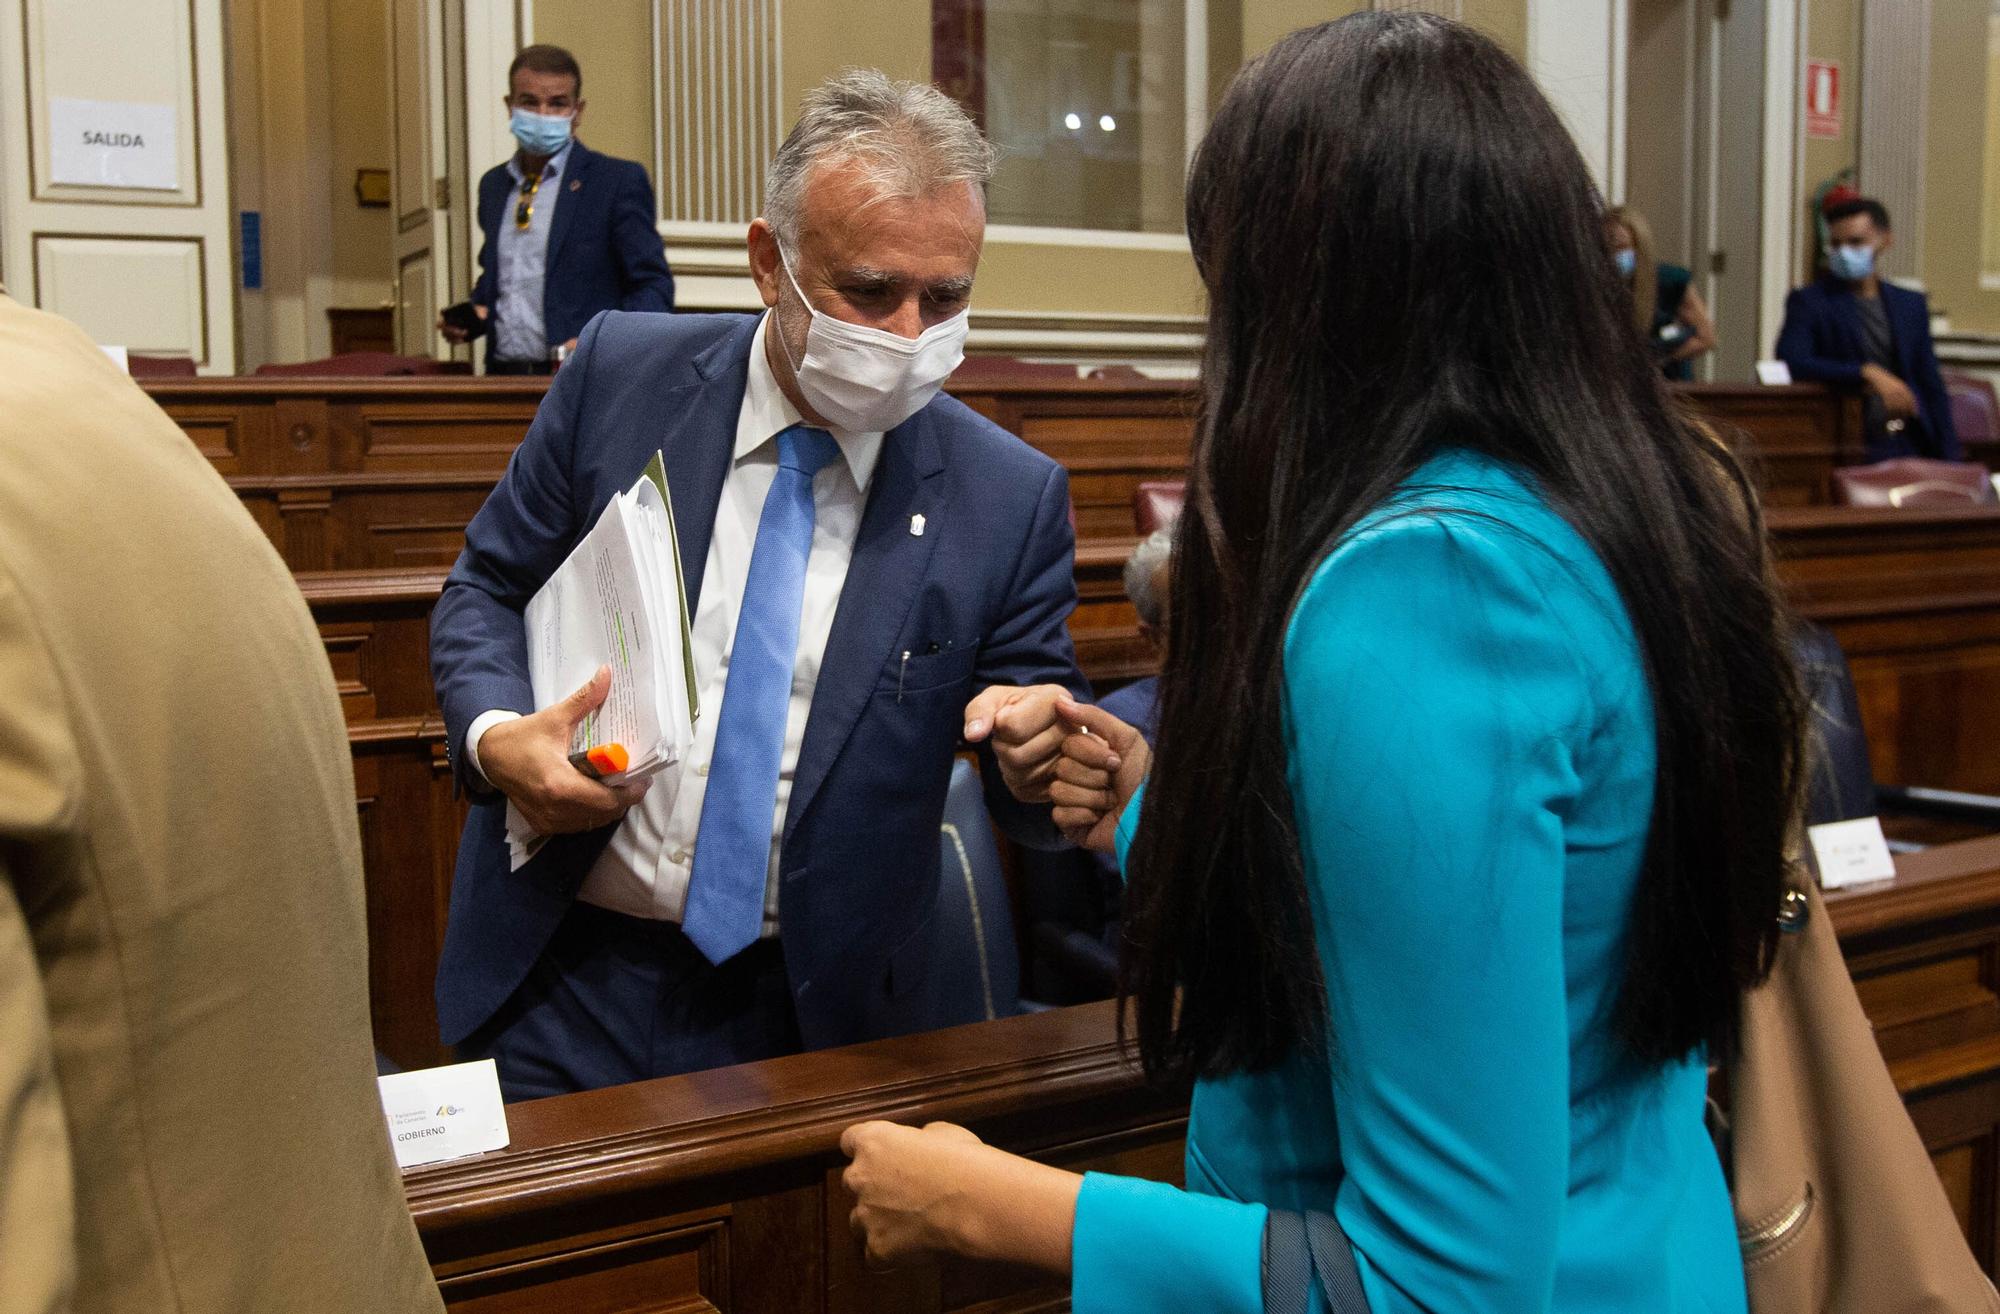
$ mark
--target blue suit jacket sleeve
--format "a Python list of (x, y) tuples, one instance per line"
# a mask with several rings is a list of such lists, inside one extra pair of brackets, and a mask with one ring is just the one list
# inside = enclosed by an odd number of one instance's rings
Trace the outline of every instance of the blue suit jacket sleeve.
[(626, 311), (670, 312), (674, 309), (675, 288), (656, 223), (655, 202), (651, 184), (643, 166), (626, 161), (614, 199), (610, 221), (611, 239), (620, 263), (622, 293), (619, 308)]
[(1832, 308), (1816, 287), (1794, 289), (1788, 294), (1784, 318), (1775, 349), (1775, 355), (1786, 363), (1794, 379), (1800, 382), (1858, 384), (1861, 380), (1862, 363), (1856, 356), (1828, 354), (1833, 333)]
[(1913, 376), (1908, 382), (1917, 395), (1940, 458), (1953, 461), (1962, 459), (1962, 451), (1930, 328), (1930, 313), (1927, 300), (1923, 295), (1912, 293), (1914, 306), (1907, 316), (1909, 323), (1907, 329), (1913, 348), (1910, 354)]
[[(1336, 1128), (1345, 1170), (1333, 1210), (1352, 1243), (1373, 1314), (1550, 1308), (1560, 1226), (1568, 1187), (1569, 1039), (1563, 951), (1564, 815), (1578, 783), (1567, 749), (1591, 699), (1560, 597), (1520, 563), (1523, 549), (1476, 522), (1410, 518), (1362, 533), (1329, 557), (1295, 609), (1284, 652), (1288, 759), (1329, 1012)], [(1161, 1185), (1090, 1175), (1078, 1199), (1073, 1240), (1074, 1308), (1081, 1314), (1140, 1308), (1170, 1314), (1261, 1310), (1262, 1205), (1204, 1198)]]
[(529, 680), (523, 608), (562, 562), (580, 534), (582, 510), (574, 504), (569, 476), (577, 421), (588, 387), (591, 353), (603, 316), (586, 325), (575, 356), (558, 372), (528, 432), (495, 489), (467, 528), (465, 547), (448, 578), (430, 620), (432, 669), (458, 785), (472, 791), (486, 788), (463, 753), (465, 733), (478, 714), (499, 708), (527, 714), (536, 710)]
[(497, 230), (499, 215), (508, 188), (499, 187), (498, 180), (507, 178), (504, 166), (498, 166), (481, 177), (477, 194), (476, 219), (481, 235), (481, 243), (478, 259), (479, 272), (469, 299), (491, 311), (497, 302)]
[[(1070, 523), (1067, 475), (1062, 467), (1051, 464), (1038, 498), (1032, 524), (1008, 590), (1009, 609), (982, 646), (973, 682), (978, 690), (991, 685), (1061, 684), (1081, 701), (1089, 701), (1089, 692), (1077, 665), (1067, 622), (1077, 603), (1074, 570), (1074, 535)], [(1052, 823), (1050, 806), (1023, 804), (1005, 787), (989, 740), (979, 748), (984, 793), (993, 818), (1010, 839), (1033, 848), (1054, 849), (1066, 844)]]

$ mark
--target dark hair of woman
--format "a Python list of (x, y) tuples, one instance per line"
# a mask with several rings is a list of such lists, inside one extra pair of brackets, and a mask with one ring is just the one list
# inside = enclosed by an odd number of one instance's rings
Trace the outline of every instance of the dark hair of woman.
[(1564, 126), (1520, 66), (1476, 31), (1426, 14), (1365, 12), (1291, 35), (1243, 70), (1224, 99), (1190, 173), (1187, 230), (1210, 299), (1201, 406), (1174, 566), (1161, 728), (1129, 871), (1122, 994), (1149, 1076), (1171, 1080), (1262, 1068), (1325, 1035), (1326, 1007), (1286, 773), (1281, 666), (1290, 613), (1311, 576), (1342, 535), (1441, 448), (1464, 447), (1514, 465), (1599, 554), (1630, 615), (1649, 680), (1658, 740), (1654, 808), (1627, 941), (1615, 1025), (1638, 1060), (1664, 1063), (1705, 1044), (1716, 1057), (1732, 1052), (1740, 994), (1769, 971), (1794, 798), (1802, 713), (1754, 490), (1734, 460), (1677, 408), (1633, 327), (1626, 295), (1604, 250), (1599, 196)]

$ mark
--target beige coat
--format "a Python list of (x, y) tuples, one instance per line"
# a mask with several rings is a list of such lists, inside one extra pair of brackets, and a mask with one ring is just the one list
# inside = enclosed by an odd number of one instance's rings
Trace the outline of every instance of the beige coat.
[(351, 761), (326, 654), (291, 576), (234, 495), (178, 428), (73, 326), (0, 297), (0, 1310), (29, 1312), (430, 1311), (441, 1307), (403, 1198), (373, 1081), (363, 889)]

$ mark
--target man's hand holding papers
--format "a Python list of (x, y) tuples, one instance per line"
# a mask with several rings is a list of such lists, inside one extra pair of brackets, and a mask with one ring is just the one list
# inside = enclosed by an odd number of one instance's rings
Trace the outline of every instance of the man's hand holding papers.
[(576, 726), (605, 703), (613, 677), (609, 666), (601, 666), (591, 680), (560, 701), (523, 718), (496, 723), (480, 739), (480, 766), (489, 781), (504, 793), (536, 835), (551, 835), (590, 830), (617, 820), (651, 787), (648, 779), (610, 786), (575, 769), (568, 759)]
[[(546, 836), (594, 828), (618, 820), (643, 793), (643, 781), (679, 760), (692, 741), (698, 706), (687, 603), (673, 515), (661, 457), (656, 454), (632, 489), (609, 500), (596, 524), (530, 600), (523, 615), (535, 715), (489, 727), (476, 750), (484, 774), (509, 797), (508, 836), (515, 869), (532, 857)], [(596, 778), (572, 763), (600, 748), (594, 758), (621, 762), (624, 768)], [(495, 750), (504, 760), (488, 764)]]

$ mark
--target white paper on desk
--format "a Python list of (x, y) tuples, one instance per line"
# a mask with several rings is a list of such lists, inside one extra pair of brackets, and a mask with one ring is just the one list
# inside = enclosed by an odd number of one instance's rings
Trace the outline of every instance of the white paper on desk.
[[(678, 761), (691, 743), (698, 709), (689, 621), (673, 517), (658, 454), (632, 489), (611, 499), (595, 525), (529, 603), (524, 613), (531, 687), (538, 709), (559, 701), (590, 680), (600, 666), (611, 666), (611, 685), (604, 704), (578, 725), (571, 744), (572, 753), (616, 742), (630, 756), (627, 770), (605, 778), (610, 784), (641, 780)], [(532, 857), (540, 841), (511, 802), (507, 818), (511, 866), (516, 870)]]
[(510, 1139), (494, 1060), (486, 1060), (381, 1076), (377, 1084), (398, 1166), (406, 1168), (505, 1148)]
[(1822, 888), (1833, 889), (1891, 879), (1895, 876), (1895, 866), (1878, 817), (1870, 816), (1808, 827), (1808, 837), (1813, 849)]

